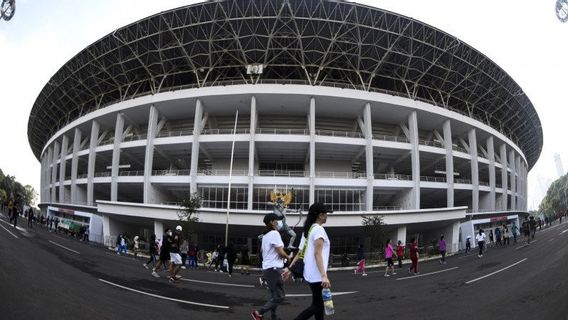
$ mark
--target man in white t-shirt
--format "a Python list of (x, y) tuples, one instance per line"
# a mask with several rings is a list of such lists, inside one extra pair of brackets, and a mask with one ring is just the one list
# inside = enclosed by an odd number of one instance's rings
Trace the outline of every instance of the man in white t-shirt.
[(272, 319), (277, 319), (276, 312), (278, 305), (283, 302), (285, 295), (283, 274), (284, 260), (289, 258), (288, 254), (284, 251), (284, 244), (280, 234), (277, 230), (277, 226), (278, 216), (272, 213), (266, 215), (263, 220), (266, 227), (266, 231), (263, 235), (261, 249), (263, 260), (262, 265), (263, 273), (263, 277), (266, 282), (271, 293), (271, 299), (267, 301), (265, 305), (258, 309), (251, 312), (252, 319), (257, 320), (262, 319), (262, 315), (270, 310)]
[(483, 253), (485, 242), (486, 236), (482, 229), (479, 229), (479, 231), (477, 235), (476, 236), (476, 240), (479, 248), (479, 252), (478, 257), (479, 258), (483, 257)]

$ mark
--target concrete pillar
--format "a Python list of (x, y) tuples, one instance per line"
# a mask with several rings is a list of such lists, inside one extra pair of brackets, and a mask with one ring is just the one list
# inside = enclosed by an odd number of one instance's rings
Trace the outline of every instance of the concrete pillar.
[(459, 233), (460, 223), (461, 222), (457, 221), (453, 223), (452, 230), (451, 238), (449, 239), (445, 239), (451, 241), (448, 247), (449, 247), (448, 253), (453, 253), (458, 252), (459, 248)]
[(52, 183), (51, 194), (51, 202), (53, 203), (57, 202), (56, 196), (57, 176), (57, 170), (58, 166), (57, 161), (60, 157), (60, 146), (59, 142), (55, 141), (54, 144), (53, 154), (52, 161), (52, 174), (51, 179)]
[(45, 198), (45, 202), (51, 202), (51, 190), (53, 182), (52, 179), (52, 171), (53, 169), (52, 164), (53, 152), (53, 148), (51, 145), (49, 148), (48, 146), (48, 151), (46, 161), (46, 182)]
[(507, 145), (503, 144), (500, 147), (500, 154), (502, 170), (501, 169), (502, 183), (502, 192), (503, 190), (502, 199), (502, 210), (507, 210), (508, 208), (507, 203), (508, 205), (508, 197), (507, 193), (508, 187), (508, 181), (507, 160), (506, 146)]
[(494, 141), (491, 135), (486, 142), (489, 161), (489, 181), (490, 189), (489, 208), (492, 212), (496, 210), (496, 179), (495, 164), (495, 160)]
[(364, 134), (366, 142), (366, 146), (365, 150), (366, 156), (367, 187), (366, 192), (366, 211), (373, 211), (373, 190), (374, 175), (373, 160), (373, 147), (372, 140), (373, 142), (372, 129), (372, 123), (371, 110), (370, 103), (366, 103), (364, 109)]
[(316, 119), (315, 112), (315, 97), (310, 97), (309, 118), (310, 141), (309, 152), (309, 179), (310, 183), (309, 188), (309, 204), (311, 205), (316, 201), (315, 196), (315, 178), (316, 174), (315, 169), (316, 155), (315, 150), (315, 123)]
[(121, 154), (120, 145), (121, 145), (124, 131), (124, 124), (125, 120), (122, 113), (118, 113), (116, 118), (114, 138), (113, 151), (112, 157), (111, 180), (111, 184), (110, 201), (114, 202), (118, 201), (118, 179), (120, 160), (120, 152)]
[(419, 142), (417, 112), (413, 111), (408, 117), (408, 124), (411, 147), (411, 156), (412, 178), (413, 183), (412, 196), (410, 203), (410, 209), (420, 209), (420, 171), (419, 148)]
[(96, 149), (98, 141), (100, 126), (97, 121), (92, 121), (89, 150), (88, 166), (87, 171), (87, 203), (90, 207), (94, 205), (94, 177), (95, 173), (96, 153)]
[(113, 241), (116, 239), (111, 239), (110, 226), (110, 217), (107, 215), (102, 215), (103, 229), (103, 240), (105, 245), (108, 246), (114, 246), (115, 242)]
[(522, 186), (521, 188), (522, 180), (522, 175), (521, 160), (520, 156), (516, 156), (515, 159), (516, 160), (515, 165), (516, 182), (515, 195), (516, 200), (515, 201), (517, 210), (521, 210), (523, 209), (522, 202)]
[(190, 193), (192, 194), (198, 191), (197, 188), (197, 182), (196, 184), (198, 166), (199, 154), (199, 139), (202, 129), (201, 125), (203, 112), (203, 108), (201, 100), (197, 98), (195, 106), (193, 138), (191, 158), (190, 177)]
[(517, 209), (516, 204), (516, 195), (515, 197), (516, 191), (516, 179), (515, 158), (515, 154), (514, 150), (510, 150), (509, 153), (509, 162), (510, 174), (511, 180), (510, 178), (511, 202), (511, 210), (515, 210)]
[[(250, 134), (249, 147), (248, 170), (248, 192), (247, 207), (249, 211), (253, 209), (254, 182), (255, 151), (255, 137), (257, 118), (256, 98), (252, 95), (250, 105)], [(249, 250), (252, 250), (252, 247), (249, 247)]]
[(154, 220), (154, 234), (155, 234), (157, 239), (161, 239), (164, 233), (164, 229), (162, 221), (156, 220)]
[(468, 140), (471, 159), (471, 169), (472, 191), (472, 212), (479, 212), (479, 173), (478, 162), (477, 145), (476, 130), (472, 128), (468, 133)]
[(400, 240), (404, 244), (406, 244), (407, 230), (407, 226), (405, 225), (399, 225), (397, 229), (397, 235), (395, 240), (395, 244)]
[(151, 194), (151, 189), (152, 187), (150, 181), (152, 174), (153, 163), (154, 153), (154, 140), (157, 133), (157, 127), (158, 123), (159, 113), (156, 107), (153, 104), (150, 108), (149, 115), (148, 127), (147, 136), (147, 141), (145, 150), (144, 169), (143, 201), (146, 204), (153, 203), (154, 199), (152, 199)]
[(73, 155), (71, 165), (71, 203), (77, 203), (78, 199), (77, 192), (77, 187), (76, 183), (78, 171), (78, 154), (82, 137), (82, 133), (80, 129), (75, 128), (73, 141), (73, 151), (72, 149)]
[(446, 157), (445, 161), (446, 169), (447, 193), (447, 207), (449, 208), (454, 207), (454, 177), (453, 154), (453, 143), (451, 129), (451, 125), (450, 120), (446, 120), (443, 125), (444, 144), (446, 153)]
[(60, 166), (59, 177), (60, 184), (59, 191), (59, 202), (64, 204), (65, 200), (65, 190), (64, 183), (66, 175), (66, 160), (65, 160), (67, 153), (69, 140), (67, 135), (63, 135), (62, 140), (61, 150), (60, 157), (60, 161), (59, 168)]

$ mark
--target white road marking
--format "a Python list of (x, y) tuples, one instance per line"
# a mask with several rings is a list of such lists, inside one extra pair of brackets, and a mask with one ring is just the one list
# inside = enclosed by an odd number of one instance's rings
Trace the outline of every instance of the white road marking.
[(49, 241), (49, 242), (57, 246), (74, 253), (79, 254), (80, 254), (80, 252), (73, 250), (62, 245), (57, 243), (50, 240)]
[(5, 226), (0, 225), (0, 227), (1, 227), (10, 234), (17, 239), (18, 239), (18, 236), (17, 236), (13, 233), (4, 227)]
[(99, 278), (98, 280), (104, 283), (117, 287), (137, 293), (149, 296), (156, 298), (175, 302), (187, 304), (200, 306), (221, 309), (229, 309), (229, 306), (216, 305), (210, 304), (201, 303), (190, 301), (171, 298), (158, 295), (134, 289), (117, 284)]
[(568, 232), (568, 229), (565, 230), (560, 233), (560, 235), (566, 232)]
[(486, 275), (469, 281), (465, 282), (465, 284), (469, 284), (483, 279), (498, 273), (508, 269), (523, 262), (527, 260), (529, 258), (525, 258), (515, 263), (501, 269)]
[(549, 240), (550, 243), (552, 241), (556, 239), (554, 237), (550, 239)]
[(395, 280), (403, 280), (417, 278), (426, 276), (440, 273), (457, 269), (460, 267), (453, 267), (451, 268), (445, 269), (433, 272), (421, 274), (404, 277), (400, 277)]
[(244, 287), (247, 288), (253, 288), (256, 286), (252, 285), (248, 285), (236, 284), (220, 282), (213, 282), (198, 280), (183, 278), (182, 278), (178, 280), (181, 280), (189, 282), (201, 283), (208, 284), (224, 286)]
[[(516, 250), (529, 246), (530, 244), (524, 244), (520, 246), (515, 248), (515, 250)], [(536, 241), (538, 240), (534, 240), (530, 242), (532, 243), (531, 244), (534, 243), (538, 242)]]
[[(286, 294), (285, 297), (312, 297), (312, 294), (310, 293), (308, 294)], [(350, 292), (333, 292), (332, 295), (335, 296), (346, 295), (350, 294), (354, 294), (358, 292), (359, 291), (352, 291)]]

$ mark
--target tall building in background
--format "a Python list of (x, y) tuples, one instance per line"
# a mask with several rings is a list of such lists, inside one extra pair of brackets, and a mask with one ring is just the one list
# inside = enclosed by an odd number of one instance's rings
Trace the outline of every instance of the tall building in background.
[(554, 157), (557, 173), (558, 178), (564, 175), (565, 172), (564, 171), (562, 163), (561, 157), (558, 153), (554, 155)]
[(255, 253), (264, 213), (271, 212), (270, 192), (292, 193), (287, 224), (301, 226), (302, 214), (312, 202), (324, 202), (334, 211), (325, 226), (331, 238), (340, 239), (332, 250), (341, 254), (371, 240), (362, 236), (361, 216), (383, 215), (386, 233), (406, 243), (407, 235), (426, 241), (445, 233), (453, 252), (478, 228), (492, 230), (494, 221), (513, 223), (527, 208), (527, 174), (540, 156), (543, 142), (541, 123), (534, 107), (513, 78), (481, 52), (452, 35), (414, 19), (380, 9), (343, 1), (226, 0), (210, 1), (161, 12), (118, 29), (86, 47), (56, 72), (40, 93), (29, 116), (28, 135), (31, 148), (41, 165), (41, 212), (64, 219), (67, 229), (79, 225), (88, 227), (91, 241), (111, 243), (118, 233), (162, 235), (164, 228), (177, 224), (179, 204), (190, 193), (198, 193), (203, 201), (194, 235), (204, 249), (223, 242), (228, 201), (230, 197), (230, 238), (236, 244), (247, 244)]

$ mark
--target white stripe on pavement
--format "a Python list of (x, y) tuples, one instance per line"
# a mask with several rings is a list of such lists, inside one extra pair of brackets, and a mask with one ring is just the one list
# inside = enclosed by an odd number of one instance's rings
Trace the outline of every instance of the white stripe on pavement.
[[(286, 294), (285, 297), (312, 297), (312, 294), (310, 293), (308, 294)], [(333, 292), (332, 295), (335, 296), (346, 295), (350, 294), (354, 294), (358, 292), (359, 291), (352, 291), (350, 292)]]
[(520, 246), (515, 248), (515, 250), (517, 250), (528, 246), (533, 243), (535, 243), (538, 241), (536, 240), (532, 240), (534, 241), (530, 241), (532, 242), (528, 244), (524, 244)]
[(566, 232), (568, 232), (568, 229), (565, 230), (560, 233), (560, 235)]
[(10, 234), (17, 239), (18, 239), (18, 236), (17, 236), (13, 233), (4, 227), (5, 226), (0, 225), (0, 227), (1, 227)]
[(529, 258), (525, 258), (515, 263), (501, 269), (486, 275), (469, 281), (465, 282), (465, 284), (469, 284), (483, 279), (498, 273), (508, 269), (527, 260)]
[(248, 288), (253, 288), (256, 286), (252, 285), (246, 285), (229, 283), (219, 282), (213, 282), (198, 280), (183, 278), (178, 279), (181, 280), (191, 282), (216, 285), (225, 286), (243, 287)]
[(50, 240), (49, 241), (49, 242), (57, 246), (74, 253), (79, 254), (80, 254), (80, 252), (73, 250), (62, 245), (57, 243)]
[(404, 277), (400, 277), (395, 280), (403, 280), (417, 278), (426, 276), (440, 273), (457, 269), (460, 267), (453, 267), (451, 268), (445, 269), (433, 272), (421, 274)]
[(177, 299), (161, 296), (154, 294), (134, 289), (117, 284), (99, 278), (98, 280), (104, 283), (117, 287), (137, 293), (149, 296), (160, 299), (176, 302), (187, 304), (200, 306), (221, 309), (229, 309), (229, 306), (216, 305), (210, 304), (201, 303), (190, 301)]

